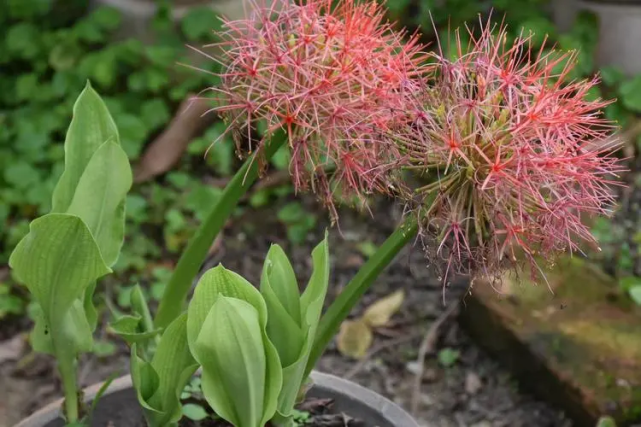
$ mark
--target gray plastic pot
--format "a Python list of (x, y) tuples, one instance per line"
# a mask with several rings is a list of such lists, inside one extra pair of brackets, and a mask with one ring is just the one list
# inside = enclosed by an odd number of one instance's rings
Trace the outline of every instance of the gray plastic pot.
[[(333, 412), (341, 412), (364, 421), (367, 426), (389, 427), (419, 427), (413, 418), (396, 404), (374, 392), (347, 380), (331, 375), (317, 372), (313, 372), (312, 377), (314, 385), (307, 395), (316, 398), (330, 398), (334, 400)], [(113, 381), (106, 394), (100, 399), (95, 412), (92, 427), (141, 427), (142, 413), (138, 404), (129, 375)], [(60, 416), (61, 400), (48, 405), (21, 422), (15, 427), (63, 427), (64, 423)], [(90, 402), (100, 388), (99, 384), (84, 390), (86, 402)]]

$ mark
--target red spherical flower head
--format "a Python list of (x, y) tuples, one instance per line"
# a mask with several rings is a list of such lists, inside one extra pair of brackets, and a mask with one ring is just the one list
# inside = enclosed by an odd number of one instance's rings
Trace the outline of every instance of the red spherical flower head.
[(580, 240), (595, 242), (583, 220), (584, 214), (607, 214), (614, 198), (609, 188), (622, 168), (611, 154), (618, 144), (610, 142), (614, 126), (603, 118), (600, 111), (608, 102), (589, 97), (587, 92), (597, 84), (597, 79), (568, 81), (568, 76), (576, 61), (573, 53), (561, 54), (544, 50), (532, 51), (529, 36), (508, 41), (505, 27), (492, 28), (488, 23), (477, 38), (468, 30), (472, 41), (465, 51), (456, 32), (457, 59), (449, 60), (440, 53), (435, 54), (436, 79), (413, 105), (414, 121), (399, 139), (411, 167), (434, 179), (431, 183), (415, 191), (410, 205), (421, 221), (429, 255), (446, 269), (445, 278), (451, 271), (495, 276), (507, 265), (518, 266), (517, 261), (524, 258), (532, 263), (532, 272), (539, 273), (535, 258), (549, 259), (560, 250), (578, 251)]
[(224, 41), (216, 45), (223, 46), (221, 84), (211, 90), (215, 92), (218, 103), (214, 109), (230, 124), (230, 128), (244, 131), (237, 143), (241, 149), (254, 131), (257, 123), (262, 122), (268, 131), (258, 147), (277, 129), (287, 130), (291, 155), (290, 169), (296, 189), (317, 191), (333, 209), (332, 196), (334, 191), (340, 191), (342, 195), (363, 197), (370, 192), (390, 193), (389, 176), (396, 172), (401, 157), (397, 146), (384, 137), (398, 123), (406, 119), (404, 98), (419, 87), (416, 82), (430, 70), (424, 63), (425, 57), (415, 35), (404, 41), (406, 33), (393, 31), (389, 23), (384, 21), (384, 11), (377, 3), (351, 1), (311, 0), (303, 1), (275, 0), (268, 4), (252, 2), (250, 18), (234, 21), (225, 21), (222, 32), (217, 35)]

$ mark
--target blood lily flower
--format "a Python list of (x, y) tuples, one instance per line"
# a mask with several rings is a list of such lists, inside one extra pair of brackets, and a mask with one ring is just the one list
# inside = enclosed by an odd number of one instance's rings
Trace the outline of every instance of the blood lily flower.
[[(396, 32), (384, 18), (384, 9), (375, 3), (361, 3), (354, 0), (311, 0), (303, 1), (275, 0), (268, 5), (263, 2), (252, 2), (251, 13), (247, 19), (225, 22), (218, 36), (222, 41), (212, 47), (223, 47), (221, 81), (219, 86), (210, 89), (215, 95), (217, 106), (213, 109), (228, 122), (235, 135), (237, 144), (246, 152), (256, 147), (244, 146), (260, 122), (265, 128), (267, 137), (280, 128), (286, 130), (291, 155), (290, 170), (296, 189), (313, 191), (332, 207), (333, 192), (340, 191), (343, 196), (361, 198), (372, 192), (390, 193), (388, 174), (396, 173), (401, 156), (397, 146), (383, 136), (400, 121), (405, 119), (405, 97), (419, 87), (418, 82), (429, 70), (416, 36), (407, 38), (405, 32)], [(266, 138), (259, 143), (259, 149), (265, 144)]]
[(432, 179), (431, 183), (415, 191), (410, 200), (410, 208), (419, 216), (429, 256), (445, 267), (445, 278), (452, 271), (493, 275), (508, 264), (516, 265), (517, 259), (526, 258), (536, 267), (535, 258), (551, 259), (553, 254), (563, 250), (580, 251), (580, 241), (595, 242), (583, 220), (586, 214), (607, 214), (614, 197), (609, 187), (622, 168), (611, 154), (618, 144), (609, 142), (614, 126), (602, 117), (600, 111), (609, 102), (589, 97), (589, 92), (597, 83), (597, 79), (569, 81), (568, 76), (575, 62), (574, 54), (532, 49), (528, 37), (519, 37), (514, 41), (508, 41), (505, 27), (494, 28), (487, 24), (478, 38), (470, 31), (471, 42), (466, 52), (456, 32), (457, 59), (449, 60), (441, 53), (435, 53), (436, 78), (412, 107), (414, 119), (399, 140), (411, 168)]

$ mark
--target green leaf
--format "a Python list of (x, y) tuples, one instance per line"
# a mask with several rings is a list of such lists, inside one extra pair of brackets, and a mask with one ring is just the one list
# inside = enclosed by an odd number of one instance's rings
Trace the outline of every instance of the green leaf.
[[(278, 353), (268, 338), (266, 332), (267, 318), (267, 309), (261, 294), (247, 281), (235, 273), (218, 266), (206, 272), (199, 281), (188, 309), (188, 318), (187, 329), (189, 345), (193, 355), (203, 368), (202, 380), (205, 397), (216, 413), (239, 427), (262, 425), (271, 418), (276, 409), (278, 395), (282, 384), (282, 374)], [(257, 346), (257, 342), (238, 342), (232, 339), (235, 334), (245, 337), (256, 337), (255, 322), (257, 322), (262, 355), (229, 352), (232, 347), (239, 351)], [(233, 409), (233, 405), (247, 405), (248, 399), (255, 399), (255, 393), (263, 393), (260, 401), (250, 400), (252, 408), (245, 407)], [(258, 358), (259, 365), (264, 362), (264, 369), (258, 378), (254, 358)], [(256, 390), (255, 385), (258, 380), (264, 384), (262, 391)], [(226, 365), (227, 359), (231, 354), (234, 365)], [(234, 324), (230, 318), (242, 323)], [(243, 395), (234, 394), (239, 392), (251, 394)], [(224, 298), (224, 303), (216, 303)], [(248, 422), (260, 424), (245, 424)]]
[(186, 333), (186, 313), (173, 320), (163, 335), (150, 364), (136, 354), (137, 344), (132, 345), (132, 377), (139, 401), (144, 410), (146, 420), (151, 427), (171, 425), (179, 420), (182, 415), (180, 396), (185, 386), (196, 370), (197, 366), (189, 351)]
[(183, 19), (181, 23), (181, 28), (186, 37), (190, 40), (195, 41), (200, 41), (213, 38), (211, 36), (214, 30), (221, 28), (221, 21), (217, 14), (209, 7), (204, 6), (200, 7), (192, 8), (189, 12)]
[(302, 328), (305, 334), (305, 342), (298, 360), (292, 365), (283, 367), (283, 386), (279, 398), (278, 411), (281, 417), (291, 417), (293, 409), (298, 397), (299, 392), (306, 381), (305, 372), (314, 341), (329, 283), (329, 252), (327, 232), (324, 239), (312, 252), (312, 262), (313, 268), (312, 275), (300, 299), (302, 319), (304, 323)]
[(189, 403), (182, 406), (182, 414), (186, 417), (194, 421), (201, 421), (209, 417), (209, 415), (205, 409), (201, 406), (193, 403)]
[(154, 130), (166, 124), (171, 117), (171, 114), (169, 108), (165, 102), (161, 99), (157, 98), (146, 102), (142, 105), (141, 111), (142, 119), (145, 123), (146, 127), (151, 130)]
[(115, 8), (106, 6), (101, 6), (94, 10), (88, 18), (91, 22), (91, 23), (100, 28), (108, 31), (112, 31), (117, 29), (120, 25), (121, 21), (121, 14), (119, 10)]
[(239, 299), (222, 296), (217, 299), (204, 322), (198, 337), (192, 346), (194, 355), (200, 359), (203, 368), (202, 387), (205, 398), (218, 415), (238, 427), (260, 427), (274, 414), (265, 410), (267, 373), (267, 360), (258, 312), (251, 304)]
[(446, 368), (453, 366), (458, 360), (460, 355), (460, 351), (449, 348), (445, 348), (440, 350), (438, 354), (438, 360), (441, 365)]
[(300, 293), (296, 277), (292, 266), (282, 248), (279, 245), (275, 244), (271, 246), (265, 260), (261, 280), (261, 290), (262, 292), (263, 281), (266, 281), (265, 285), (269, 285), (279, 302), (289, 315), (297, 324), (301, 322)]
[(637, 112), (641, 112), (641, 74), (621, 84), (619, 91), (623, 105), (627, 108), (633, 111)]
[(284, 171), (288, 169), (290, 161), (291, 156), (290, 154), (289, 147), (283, 146), (275, 153), (270, 162), (279, 170)]
[(53, 199), (53, 212), (66, 212), (71, 204), (80, 180), (86, 168), (93, 156), (100, 146), (109, 141), (119, 143), (118, 132), (115, 124), (109, 113), (106, 106), (97, 93), (92, 88), (88, 82), (85, 88), (76, 101), (73, 108), (73, 118), (67, 132), (65, 143), (65, 169), (54, 192)]
[(632, 287), (628, 290), (629, 294), (632, 299), (637, 305), (641, 305), (641, 285), (637, 285)]
[(608, 416), (603, 416), (601, 417), (600, 417), (597, 423), (596, 427), (616, 427), (616, 423), (614, 419), (612, 417)]
[(304, 342), (304, 335), (301, 329), (301, 318), (300, 295), (297, 281), (292, 267), (287, 257), (281, 247), (277, 245), (272, 245), (265, 260), (261, 280), (260, 291), (265, 301), (268, 313), (267, 334), (270, 340), (277, 349), (283, 367), (291, 365), (299, 358)]
[(306, 213), (304, 209), (300, 203), (296, 202), (291, 202), (286, 205), (279, 210), (277, 214), (278, 219), (283, 223), (288, 224), (295, 223), (299, 221), (304, 217)]
[(10, 264), (16, 277), (25, 284), (42, 308), (45, 318), (50, 320), (64, 315), (74, 301), (82, 296), (85, 288), (100, 277), (111, 271), (102, 259), (100, 251), (90, 231), (78, 216), (63, 214), (49, 214), (31, 222), (29, 234), (22, 239), (10, 257)]
[(113, 342), (107, 341), (95, 341), (93, 347), (93, 353), (100, 358), (101, 357), (107, 357), (113, 355), (117, 350), (116, 346)]
[(159, 334), (162, 330), (158, 329), (149, 331), (145, 331), (141, 321), (142, 320), (140, 316), (122, 316), (112, 323), (110, 325), (111, 330), (128, 344), (131, 345), (135, 343), (140, 344), (144, 344), (145, 342)]
[(625, 76), (622, 70), (616, 67), (611, 66), (601, 68), (600, 73), (601, 78), (604, 83), (609, 86), (614, 86), (618, 84), (624, 80)]
[(207, 185), (200, 184), (191, 190), (185, 201), (185, 207), (195, 213), (196, 217), (201, 221), (204, 221), (207, 216), (221, 196), (222, 194), (222, 190), (218, 188)]
[(23, 22), (9, 28), (4, 37), (4, 45), (8, 52), (19, 58), (26, 59), (34, 59), (40, 54), (41, 50), (40, 41), (42, 32), (34, 24)]
[(79, 216), (87, 224), (98, 244), (106, 264), (110, 266), (116, 262), (124, 240), (125, 212), (126, 195), (132, 184), (132, 174), (127, 155), (117, 142), (109, 141), (101, 145), (96, 151), (87, 165), (79, 181), (67, 212)]

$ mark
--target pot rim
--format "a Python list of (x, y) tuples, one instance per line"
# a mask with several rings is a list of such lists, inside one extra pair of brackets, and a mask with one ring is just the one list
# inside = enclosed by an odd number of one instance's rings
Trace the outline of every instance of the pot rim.
[[(314, 385), (340, 395), (347, 395), (358, 400), (373, 411), (378, 412), (393, 425), (399, 427), (419, 427), (413, 417), (398, 405), (385, 397), (373, 391), (346, 379), (330, 374), (314, 371), (310, 374)], [(40, 409), (20, 422), (16, 427), (30, 427), (43, 426), (59, 418), (63, 399), (58, 399)], [(128, 389), (133, 388), (130, 374), (115, 379), (110, 385), (105, 393), (107, 395)], [(84, 398), (87, 403), (94, 398), (102, 386), (102, 382), (84, 389)]]

